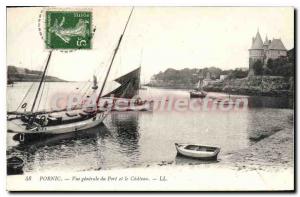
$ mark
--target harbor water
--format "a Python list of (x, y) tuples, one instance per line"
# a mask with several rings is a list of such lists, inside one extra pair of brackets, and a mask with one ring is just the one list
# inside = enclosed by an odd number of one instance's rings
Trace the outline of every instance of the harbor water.
[[(245, 109), (224, 111), (215, 110), (190, 111), (192, 110), (180, 111), (173, 110), (144, 112), (111, 112), (102, 124), (92, 129), (66, 134), (51, 136), (21, 144), (13, 139), (13, 134), (7, 133), (8, 156), (18, 156), (25, 161), (24, 172), (33, 172), (53, 170), (72, 171), (82, 171), (154, 165), (164, 163), (175, 164), (185, 162), (176, 156), (175, 142), (184, 143), (194, 143), (222, 147), (218, 159), (219, 163), (226, 161), (226, 155), (251, 146), (255, 141), (257, 133), (271, 130), (275, 131), (285, 128), (288, 123), (287, 117), (293, 116), (293, 102), (291, 98), (252, 97), (238, 96), (231, 95), (231, 98), (240, 97), (248, 99), (248, 105)], [(73, 93), (80, 90), (83, 83), (75, 82), (64, 82), (56, 83), (46, 83), (44, 94), (39, 105), (41, 109), (47, 108), (53, 95)], [(32, 83), (17, 83), (12, 87), (7, 87), (7, 111), (13, 111), (18, 107)], [(140, 91), (140, 98), (157, 100), (166, 96), (189, 98), (189, 90), (161, 89), (148, 87)], [(214, 97), (227, 97), (226, 93), (209, 93), (208, 96)], [(29, 105), (34, 95), (27, 95)]]

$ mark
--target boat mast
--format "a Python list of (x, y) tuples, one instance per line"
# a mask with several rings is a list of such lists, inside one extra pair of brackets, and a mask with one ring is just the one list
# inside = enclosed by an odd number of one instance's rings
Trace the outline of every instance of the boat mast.
[(46, 65), (44, 69), (44, 71), (39, 84), (37, 92), (35, 96), (31, 110), (31, 113), (33, 113), (34, 108), (39, 94), (41, 87), (42, 84), (44, 80), (45, 76), (50, 60), (52, 52), (52, 50), (50, 50), (47, 60)]
[(228, 80), (227, 85), (228, 89), (227, 87), (228, 91), (228, 97), (230, 101), (230, 91), (229, 86), (229, 82)]
[(98, 108), (98, 104), (101, 96), (103, 92), (107, 79), (113, 63), (116, 55), (118, 51), (120, 45), (124, 34), (128, 25), (130, 19), (134, 8), (134, 6), (131, 11), (125, 26), (123, 31), (120, 37), (117, 45), (114, 51), (114, 53), (111, 61), (107, 72), (102, 86), (99, 94), (96, 101), (97, 108)]
[[(202, 91), (202, 86), (203, 86), (203, 76), (202, 76), (202, 71), (201, 74), (199, 74), (198, 78), (199, 78), (199, 80), (197, 84), (197, 91), (200, 91), (201, 90)], [(200, 73), (200, 72), (199, 72)]]
[(201, 78), (199, 76), (199, 80), (197, 86), (197, 90), (199, 91), (201, 87)]
[[(141, 69), (142, 62), (143, 52), (143, 48), (141, 49), (140, 62), (140, 66), (139, 66)], [(140, 74), (141, 70), (139, 73), (139, 81), (138, 88), (139, 86), (138, 91), (139, 94), (139, 88), (140, 90), (142, 86), (140, 80)]]

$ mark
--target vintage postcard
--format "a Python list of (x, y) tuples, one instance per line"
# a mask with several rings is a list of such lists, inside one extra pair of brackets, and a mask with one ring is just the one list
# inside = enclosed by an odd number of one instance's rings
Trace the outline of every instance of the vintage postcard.
[(7, 117), (6, 121), (7, 129), (7, 191), (294, 191), (294, 121), (295, 91), (294, 8), (290, 7), (96, 7), (7, 7), (6, 35), (7, 67)]

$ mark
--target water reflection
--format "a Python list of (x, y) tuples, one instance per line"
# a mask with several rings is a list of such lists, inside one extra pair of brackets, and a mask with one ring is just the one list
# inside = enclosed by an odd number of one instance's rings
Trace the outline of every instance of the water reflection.
[(138, 150), (139, 134), (138, 129), (139, 131), (138, 118), (138, 112), (131, 112), (133, 113), (127, 112), (129, 113), (113, 113), (111, 117), (111, 122), (112, 126), (115, 130), (116, 131), (114, 136), (122, 147), (122, 149), (130, 155), (134, 151)]
[(113, 144), (114, 144), (117, 151), (115, 154), (119, 155), (119, 158), (126, 166), (131, 165), (138, 165), (139, 161), (140, 152), (139, 151), (139, 140), (140, 136), (139, 131), (139, 112), (123, 112), (121, 113), (117, 112), (113, 112), (110, 117), (106, 118), (105, 124), (110, 128), (112, 135), (110, 139)]
[[(86, 154), (94, 153), (92, 154), (98, 153), (97, 149), (99, 148), (98, 143), (98, 139), (105, 138), (105, 136), (110, 136), (110, 132), (104, 124), (102, 124), (96, 127), (88, 129), (84, 131), (48, 136), (42, 136), (33, 140), (28, 141), (24, 141), (24, 143), (20, 143), (17, 145), (9, 148), (7, 152), (8, 155), (12, 155), (19, 156), (26, 162), (25, 171), (30, 171), (40, 169), (48, 169), (53, 167), (56, 165), (57, 167), (61, 166), (61, 161), (67, 160), (71, 162), (83, 152)], [(78, 160), (74, 162), (83, 162)], [(68, 165), (63, 167), (68, 168)], [(92, 158), (97, 158), (98, 154), (97, 156)]]
[(288, 108), (292, 109), (294, 106), (294, 99), (291, 97), (275, 97), (257, 96), (251, 96), (249, 97), (248, 98), (248, 107), (251, 108)]
[(77, 171), (86, 170), (97, 170), (123, 166), (124, 167), (134, 166), (141, 164), (139, 148), (139, 114), (135, 112), (123, 113), (112, 113), (107, 119), (106, 123), (108, 127), (104, 124), (98, 126), (87, 130), (57, 135), (47, 135), (25, 141), (9, 148), (7, 154), (19, 156), (25, 161), (26, 165), (24, 169), (25, 172), (52, 169)]

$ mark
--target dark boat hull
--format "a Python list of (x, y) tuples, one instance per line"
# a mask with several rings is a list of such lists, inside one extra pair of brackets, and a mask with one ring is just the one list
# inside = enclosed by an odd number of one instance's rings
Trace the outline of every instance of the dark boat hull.
[(46, 143), (54, 142), (66, 139), (77, 138), (75, 137), (80, 137), (85, 136), (83, 137), (90, 136), (95, 136), (95, 134), (97, 134), (98, 129), (103, 129), (103, 123), (98, 124), (100, 125), (96, 125), (96, 126), (85, 130), (77, 131), (66, 133), (59, 134), (39, 133), (19, 133), (13, 136), (13, 140), (17, 141), (21, 144), (33, 144), (37, 142), (41, 141), (45, 144)]
[(197, 158), (189, 156), (182, 154), (179, 152), (177, 152), (177, 156), (183, 157), (187, 158), (200, 160), (205, 161), (216, 161), (218, 156), (219, 155), (217, 155), (210, 157), (205, 157)]
[(7, 175), (14, 175), (21, 174), (23, 173), (24, 161), (21, 159), (17, 157), (12, 157), (8, 159), (7, 160)]
[(205, 98), (207, 95), (207, 93), (203, 92), (190, 92), (190, 98)]

